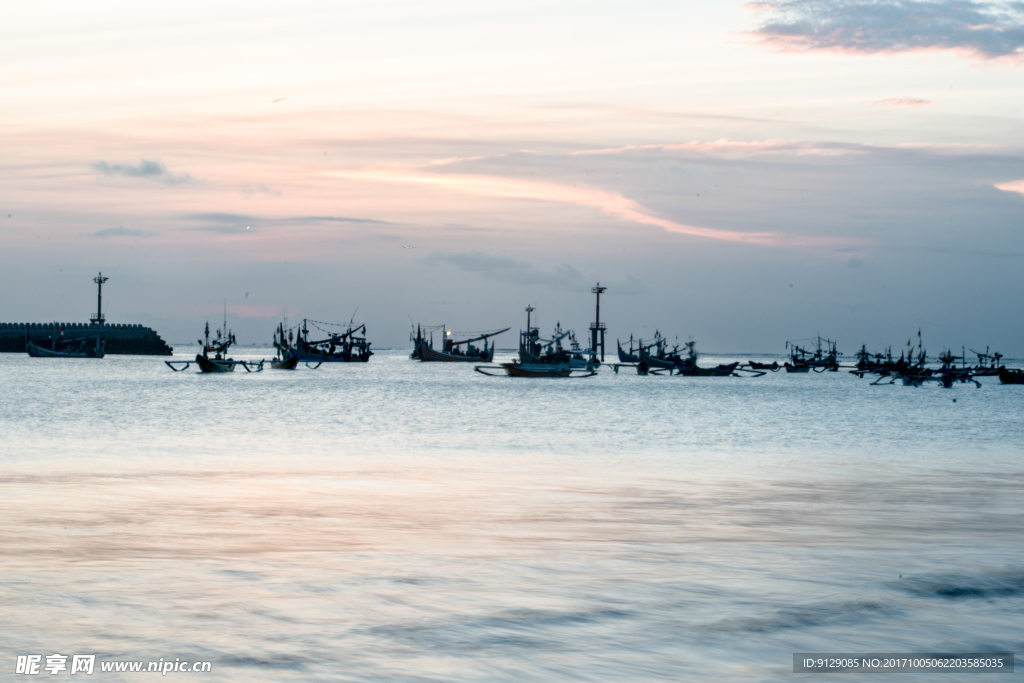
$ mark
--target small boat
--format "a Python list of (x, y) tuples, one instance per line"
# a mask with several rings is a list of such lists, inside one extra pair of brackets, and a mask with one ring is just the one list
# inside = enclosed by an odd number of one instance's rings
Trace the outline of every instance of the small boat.
[(634, 364), (638, 363), (642, 360), (639, 355), (639, 351), (633, 348), (633, 339), (632, 334), (629, 341), (629, 352), (624, 351), (618, 339), (617, 344), (619, 362), (625, 364)]
[[(90, 335), (69, 339), (59, 339), (64, 331), (63, 327), (59, 331), (54, 323), (51, 339), (51, 348), (46, 348), (37, 344), (30, 339), (26, 339), (26, 352), (30, 357), (41, 358), (103, 358), (105, 354), (105, 345), (106, 341), (102, 336), (104, 332), (102, 328)], [(90, 346), (88, 341), (95, 338), (95, 344)]]
[[(302, 325), (296, 327), (294, 342), (289, 344), (288, 350), (302, 362), (368, 362), (373, 353), (370, 349), (370, 344), (365, 337), (366, 325), (353, 326), (351, 320), (345, 332), (331, 332), (323, 329), (320, 325), (342, 327), (342, 324), (326, 323), (304, 319)], [(308, 328), (310, 322), (328, 336), (324, 339), (311, 341)]]
[(258, 372), (263, 370), (263, 359), (257, 362), (241, 360), (236, 360), (227, 357), (227, 352), (230, 346), (236, 343), (235, 335), (227, 329), (225, 313), (224, 330), (216, 330), (215, 338), (211, 340), (210, 335), (209, 322), (206, 323), (204, 335), (205, 339), (197, 340), (202, 347), (201, 353), (197, 354), (194, 361), (186, 361), (178, 360), (164, 361), (166, 365), (176, 372), (187, 370), (194, 362), (202, 373), (222, 373), (233, 372), (237, 366), (241, 366), (248, 372)]
[(1024, 384), (1024, 370), (1016, 369), (1008, 369), (1004, 367), (1000, 367), (998, 370), (998, 376), (1001, 384)]
[[(805, 373), (813, 369), (817, 372), (837, 372), (839, 368), (838, 356), (843, 355), (837, 351), (835, 341), (822, 338), (818, 335), (816, 349), (811, 351), (799, 346), (793, 342), (787, 341), (786, 346), (790, 349), (791, 361), (784, 364), (786, 372)], [(822, 348), (822, 342), (825, 342), (825, 349)]]
[(990, 354), (988, 346), (985, 353), (970, 350), (978, 356), (978, 364), (973, 371), (974, 376), (996, 376), (1000, 374), (1002, 354), (998, 352)]
[(776, 372), (782, 368), (775, 360), (770, 364), (752, 361), (748, 361), (749, 367), (754, 370), (759, 370)]
[[(227, 358), (227, 352), (230, 346), (235, 343), (235, 336), (226, 328), (226, 318), (224, 329), (216, 331), (216, 339), (211, 341), (208, 321), (205, 327), (205, 342), (199, 340), (203, 345), (203, 351), (196, 356), (195, 362), (203, 373), (216, 372), (233, 372), (236, 365), (233, 359)], [(213, 358), (208, 357), (210, 353), (214, 354)]]
[[(453, 332), (446, 329), (446, 325), (428, 327), (417, 326), (414, 350), (410, 357), (424, 362), (493, 362), (494, 344), (488, 345), (488, 339), (508, 331), (510, 327), (497, 331), (482, 333), (467, 339), (457, 340), (453, 338)], [(433, 330), (441, 330), (442, 350), (437, 350), (433, 348)], [(483, 347), (475, 347), (472, 342), (484, 341)], [(429, 339), (426, 333), (430, 332)]]
[(645, 345), (641, 340), (638, 347), (640, 359), (648, 364), (649, 368), (656, 368), (665, 369), (678, 367), (682, 361), (678, 353), (678, 345), (674, 346), (671, 350), (667, 350), (667, 340), (656, 330), (655, 336), (653, 342)]
[(739, 364), (738, 362), (727, 364), (721, 364), (714, 368), (703, 368), (697, 365), (698, 355), (695, 348), (696, 342), (692, 340), (683, 345), (687, 350), (687, 354), (675, 368), (675, 374), (683, 376), (734, 376)]
[(661, 335), (657, 329), (653, 341), (646, 344), (641, 338), (634, 347), (632, 334), (629, 341), (629, 352), (624, 351), (617, 339), (619, 361), (623, 364), (636, 364), (644, 361), (651, 369), (667, 369), (676, 367), (680, 361), (678, 353), (678, 344), (669, 350), (667, 346), (667, 339)]
[[(544, 340), (539, 337), (539, 329), (531, 326), (531, 313), (535, 310), (531, 305), (525, 309), (528, 315), (526, 331), (520, 331), (519, 359), (508, 363), (501, 363), (500, 366), (509, 377), (587, 377), (595, 375), (596, 371), (592, 367), (585, 375), (572, 375), (571, 354), (561, 347), (560, 341), (569, 333), (561, 333), (560, 323), (556, 328), (556, 333), (552, 340)], [(475, 371), (490, 375), (486, 370), (489, 366), (476, 366)]]
[(298, 356), (292, 352), (291, 348), (286, 340), (284, 328), (283, 324), (280, 324), (274, 334), (273, 344), (276, 350), (275, 358), (271, 360), (271, 369), (288, 370), (293, 370), (297, 367), (299, 360)]

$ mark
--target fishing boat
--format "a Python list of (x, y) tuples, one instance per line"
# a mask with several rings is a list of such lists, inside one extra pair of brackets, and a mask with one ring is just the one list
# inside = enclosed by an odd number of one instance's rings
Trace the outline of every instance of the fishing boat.
[(1004, 367), (1000, 367), (998, 371), (998, 376), (1001, 384), (1024, 384), (1024, 370), (1016, 369), (1008, 369)]
[[(321, 325), (340, 328), (345, 325), (304, 319), (302, 325), (295, 328), (295, 340), (288, 349), (302, 362), (367, 362), (373, 354), (366, 338), (366, 324), (355, 326), (350, 322), (344, 332), (334, 332), (324, 329)], [(328, 336), (318, 340), (310, 339), (309, 323)]]
[(570, 367), (575, 370), (597, 367), (600, 363), (597, 358), (597, 354), (593, 348), (583, 349), (580, 344), (574, 332), (570, 332), (568, 338), (570, 345), (569, 351), (570, 355)]
[[(828, 371), (835, 372), (839, 370), (838, 356), (843, 355), (836, 350), (836, 342), (817, 336), (817, 347), (813, 352), (789, 340), (785, 343), (790, 352), (790, 361), (783, 364), (787, 373), (806, 373), (813, 370), (818, 373)], [(822, 349), (822, 342), (826, 344)]]
[[(507, 328), (491, 332), (480, 333), (476, 336), (462, 340), (455, 339), (452, 331), (446, 329), (446, 325), (427, 327), (417, 326), (414, 350), (410, 357), (413, 359), (428, 362), (493, 362), (494, 348), (493, 343), (489, 345), (487, 340), (511, 329)], [(433, 338), (433, 331), (441, 331), (442, 346), (440, 350), (434, 349)], [(482, 347), (477, 347), (472, 343), (481, 341), (485, 342)]]
[(274, 333), (273, 344), (276, 350), (275, 358), (271, 360), (271, 369), (289, 370), (293, 370), (297, 367), (299, 360), (298, 356), (292, 351), (291, 346), (286, 339), (284, 326), (282, 322)]
[[(64, 332), (64, 328), (58, 330), (55, 322), (51, 336), (51, 348), (47, 349), (26, 338), (26, 352), (30, 357), (41, 358), (103, 358), (105, 354), (105, 345), (106, 341), (102, 336), (104, 331), (101, 327), (97, 332), (85, 336), (67, 339), (60, 338)], [(89, 345), (89, 339), (95, 339), (95, 345)]]
[[(235, 338), (232, 332), (227, 329), (225, 320), (224, 330), (216, 330), (216, 338), (211, 341), (208, 321), (206, 325), (204, 335), (206, 341), (200, 340), (203, 345), (202, 352), (196, 356), (195, 362), (203, 373), (218, 372), (233, 372), (238, 363), (227, 357), (227, 352), (230, 346), (235, 343)], [(213, 358), (209, 357), (212, 352)]]
[[(519, 358), (507, 363), (501, 363), (500, 366), (509, 377), (587, 377), (595, 375), (596, 371), (592, 368), (584, 375), (572, 375), (571, 354), (561, 347), (561, 341), (569, 332), (562, 332), (559, 324), (552, 339), (546, 340), (540, 338), (539, 329), (531, 325), (531, 314), (535, 310), (531, 305), (525, 309), (527, 313), (527, 327), (525, 331), (520, 331)], [(488, 366), (476, 366), (475, 371), (489, 375)]]
[(776, 372), (783, 368), (775, 360), (771, 364), (756, 362), (751, 360), (747, 362), (751, 369), (756, 370), (771, 371)]
[(619, 340), (617, 340), (617, 346), (619, 362), (625, 364), (635, 364), (640, 362), (639, 350), (633, 348), (633, 338), (631, 334), (629, 342), (629, 352), (624, 351)]
[(680, 359), (680, 361), (674, 369), (676, 374), (683, 376), (731, 376), (735, 374), (739, 364), (738, 362), (727, 364), (720, 364), (714, 368), (707, 368), (698, 366), (697, 362), (698, 358), (698, 354), (695, 348), (696, 342), (692, 340), (684, 344), (686, 351), (686, 356)]
[(263, 360), (257, 361), (235, 360), (227, 356), (228, 349), (236, 342), (235, 335), (227, 328), (225, 312), (224, 328), (215, 331), (215, 337), (211, 339), (209, 323), (205, 324), (204, 338), (197, 341), (202, 347), (201, 353), (197, 354), (194, 360), (175, 360), (165, 361), (166, 365), (176, 372), (187, 370), (194, 362), (202, 373), (222, 373), (233, 372), (237, 366), (241, 366), (248, 372), (258, 372), (263, 370)]
[(669, 350), (667, 346), (667, 340), (656, 330), (654, 339), (651, 343), (645, 344), (641, 341), (638, 346), (638, 350), (641, 361), (646, 363), (651, 368), (676, 368), (683, 360), (678, 353), (678, 344)]
[(973, 372), (974, 376), (995, 376), (1000, 374), (1001, 360), (1004, 356), (998, 352), (990, 354), (989, 347), (986, 347), (986, 352), (982, 353), (971, 349), (972, 353), (976, 354), (978, 358), (978, 363)]

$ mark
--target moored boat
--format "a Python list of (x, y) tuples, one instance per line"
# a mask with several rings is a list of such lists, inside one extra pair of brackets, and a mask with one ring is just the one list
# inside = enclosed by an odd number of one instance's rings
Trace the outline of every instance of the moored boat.
[[(104, 357), (106, 340), (102, 336), (104, 332), (102, 328), (90, 335), (67, 339), (63, 339), (64, 327), (58, 331), (56, 323), (54, 324), (51, 336), (51, 348), (48, 349), (30, 339), (26, 339), (26, 352), (30, 357), (41, 358), (90, 358), (99, 359)], [(95, 339), (95, 345), (89, 345), (89, 339)]]
[[(342, 325), (304, 319), (302, 325), (296, 328), (294, 341), (289, 350), (302, 362), (368, 362), (373, 353), (370, 349), (371, 344), (366, 340), (366, 324), (355, 326), (350, 322), (345, 332), (331, 332), (323, 329), (320, 325), (342, 327)], [(328, 335), (325, 339), (311, 340), (308, 328), (310, 323)]]
[(727, 364), (720, 364), (715, 368), (700, 367), (697, 362), (698, 358), (698, 354), (695, 348), (696, 342), (692, 340), (684, 344), (686, 351), (686, 356), (682, 358), (675, 368), (675, 373), (682, 376), (733, 376), (739, 365), (738, 362)]
[(234, 372), (235, 368), (240, 365), (248, 372), (258, 372), (263, 370), (263, 360), (257, 361), (235, 360), (226, 356), (229, 348), (236, 342), (235, 336), (226, 326), (226, 312), (223, 330), (216, 330), (215, 338), (211, 340), (210, 335), (209, 322), (205, 324), (204, 339), (197, 340), (203, 349), (197, 354), (194, 360), (177, 360), (165, 361), (166, 366), (177, 372), (187, 370), (194, 362), (202, 373), (221, 373)]
[[(552, 340), (540, 339), (539, 330), (531, 325), (531, 314), (535, 309), (529, 305), (526, 310), (528, 316), (526, 330), (520, 332), (519, 359), (506, 363), (501, 363), (500, 367), (511, 377), (586, 377), (595, 375), (596, 371), (591, 368), (586, 375), (572, 375), (571, 354), (560, 346), (561, 339), (569, 334), (561, 332), (560, 325), (556, 327), (556, 333)], [(484, 374), (491, 374), (485, 371), (487, 366), (477, 366), (475, 370)]]
[[(445, 325), (431, 327), (417, 327), (414, 350), (410, 357), (425, 362), (493, 362), (494, 345), (487, 342), (491, 338), (507, 331), (511, 328), (478, 334), (477, 336), (460, 340), (453, 338), (453, 332), (448, 330)], [(433, 331), (441, 329), (442, 347), (439, 351), (433, 348)], [(484, 341), (483, 347), (474, 346), (473, 342)]]
[(284, 324), (280, 324), (274, 334), (273, 344), (276, 350), (275, 358), (271, 360), (271, 369), (289, 370), (293, 370), (297, 367), (299, 360), (298, 356), (293, 352), (285, 336)]
[(1020, 384), (1024, 385), (1024, 370), (1016, 369), (1008, 369), (1004, 367), (1000, 367), (998, 370), (998, 376), (1001, 384)]

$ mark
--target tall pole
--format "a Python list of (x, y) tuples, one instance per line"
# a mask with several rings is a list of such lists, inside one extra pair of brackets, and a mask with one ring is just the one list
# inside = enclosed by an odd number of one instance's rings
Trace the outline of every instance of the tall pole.
[(605, 359), (605, 326), (600, 323), (600, 294), (607, 290), (607, 287), (601, 287), (599, 281), (592, 291), (596, 296), (596, 304), (595, 321), (591, 326), (591, 348), (592, 356), (596, 356), (598, 348), (600, 346), (600, 358), (603, 363)]
[(102, 276), (101, 271), (98, 276), (92, 280), (98, 285), (98, 294), (97, 313), (95, 318), (90, 319), (90, 323), (102, 325), (104, 322), (104, 317), (102, 313), (102, 285), (110, 278)]

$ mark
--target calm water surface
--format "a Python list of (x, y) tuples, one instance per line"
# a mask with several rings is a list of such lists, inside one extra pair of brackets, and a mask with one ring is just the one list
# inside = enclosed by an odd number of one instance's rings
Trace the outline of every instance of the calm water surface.
[[(988, 377), (981, 387), (875, 387), (844, 372), (807, 375), (770, 374), (757, 379), (642, 377), (626, 372), (578, 380), (486, 378), (466, 366), (414, 363), (401, 351), (384, 351), (367, 364), (211, 376), (170, 372), (159, 358), (112, 356), (100, 361), (60, 361), (0, 353), (0, 677), (13, 672), (16, 654), (95, 653), (102, 660), (209, 659), (213, 672), (167, 677), (234, 681), (790, 681), (793, 652), (1024, 651), (1024, 386), (1004, 387)], [(142, 680), (154, 674), (97, 674), (99, 680)], [(234, 356), (270, 356), (266, 350), (244, 349)], [(934, 679), (905, 673), (899, 681)], [(843, 681), (882, 679), (847, 674)]]

